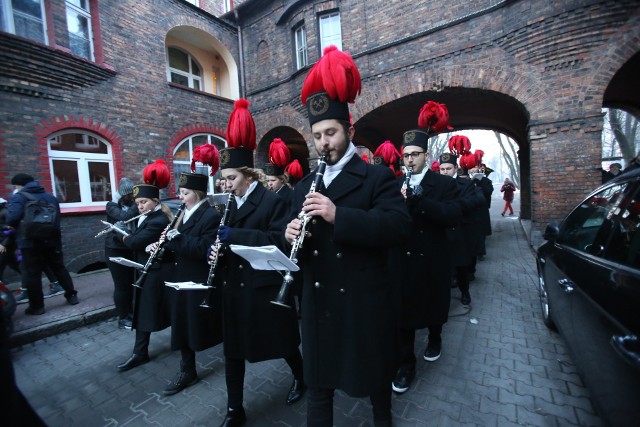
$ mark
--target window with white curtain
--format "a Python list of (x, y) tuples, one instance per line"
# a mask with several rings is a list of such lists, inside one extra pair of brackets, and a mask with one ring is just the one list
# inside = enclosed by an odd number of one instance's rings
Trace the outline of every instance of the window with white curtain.
[[(206, 144), (214, 144), (219, 151), (226, 147), (226, 142), (218, 136), (211, 134), (194, 134), (185, 139), (178, 144), (174, 151), (173, 165), (175, 189), (177, 193), (179, 190), (178, 185), (181, 172), (191, 172), (192, 153), (196, 147)], [(208, 192), (206, 193), (211, 194), (215, 193), (214, 186), (215, 179), (220, 178), (220, 173), (218, 170), (213, 177), (209, 177)], [(209, 176), (211, 171), (209, 167), (196, 162), (196, 173), (203, 174)]]
[(52, 135), (48, 141), (48, 151), (53, 188), (53, 192), (62, 207), (99, 206), (104, 206), (104, 202), (112, 200), (114, 191), (114, 171), (111, 145), (105, 140), (97, 135), (76, 129), (59, 132)]
[(94, 60), (93, 45), (93, 38), (91, 26), (91, 17), (89, 0), (66, 0), (66, 7), (67, 25), (69, 36), (69, 45), (71, 52), (88, 60)]
[(340, 15), (338, 11), (330, 14), (320, 15), (319, 18), (320, 40), (320, 53), (322, 56), (322, 53), (327, 46), (334, 45), (340, 50), (342, 50), (342, 43), (341, 30)]
[(0, 30), (42, 43), (47, 45), (46, 23), (44, 9), (44, 0), (0, 0)]

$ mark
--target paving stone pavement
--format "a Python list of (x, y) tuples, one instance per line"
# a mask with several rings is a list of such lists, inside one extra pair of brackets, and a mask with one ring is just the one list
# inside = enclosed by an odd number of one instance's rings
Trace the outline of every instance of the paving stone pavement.
[[(545, 328), (541, 318), (536, 287), (535, 259), (517, 217), (500, 217), (502, 203), (496, 190), (492, 207), (493, 235), (487, 239), (487, 257), (478, 263), (476, 278), (471, 285), (472, 306), (469, 311), (460, 306), (458, 289), (452, 289), (451, 317), (444, 328), (442, 357), (436, 363), (419, 360), (416, 379), (407, 393), (393, 396), (394, 426), (602, 426), (562, 339)], [(36, 410), (51, 427), (85, 426), (106, 427), (137, 426), (177, 427), (184, 426), (219, 426), (226, 411), (226, 394), (222, 346), (197, 353), (197, 363), (200, 382), (173, 396), (164, 397), (161, 392), (179, 369), (179, 352), (170, 352), (170, 330), (152, 334), (150, 350), (152, 362), (120, 374), (114, 368), (131, 353), (135, 333), (117, 329), (116, 321), (110, 318), (15, 347), (12, 352), (18, 385)], [(305, 399), (290, 407), (283, 404), (292, 379), (284, 360), (247, 364), (245, 383), (245, 407), (248, 418), (247, 426), (305, 426)], [(353, 399), (338, 391), (334, 403), (334, 426), (370, 426), (371, 408), (368, 399)], [(421, 356), (425, 346), (426, 332), (421, 330), (416, 336), (416, 349)]]

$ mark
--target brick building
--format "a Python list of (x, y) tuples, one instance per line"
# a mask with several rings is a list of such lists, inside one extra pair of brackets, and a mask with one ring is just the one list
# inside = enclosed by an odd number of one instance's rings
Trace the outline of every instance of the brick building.
[[(139, 181), (143, 167), (157, 158), (164, 158), (175, 176), (188, 167), (192, 146), (208, 142), (224, 146), (224, 130), (235, 98), (249, 98), (258, 129), (257, 165), (265, 161), (270, 140), (280, 136), (306, 168), (314, 155), (306, 114), (299, 97), (302, 81), (327, 44), (335, 44), (352, 54), (363, 77), (363, 92), (351, 109), (356, 129), (356, 144), (373, 150), (387, 138), (398, 145), (405, 130), (416, 127), (417, 111), (429, 99), (447, 104), (455, 130), (477, 128), (494, 129), (512, 137), (519, 145), (522, 185), (521, 216), (541, 230), (549, 220), (562, 217), (566, 210), (599, 182), (601, 107), (620, 107), (636, 114), (640, 111), (640, 0), (565, 0), (561, 2), (501, 0), (464, 1), (302, 0), (157, 0), (152, 2), (81, 0), (44, 0), (25, 2), (0, 2), (0, 197), (10, 195), (9, 177), (18, 172), (29, 172), (60, 198), (63, 209), (63, 245), (70, 270), (78, 271), (103, 259), (102, 241), (93, 238), (104, 215), (104, 206), (123, 175)], [(175, 188), (173, 182), (165, 195), (171, 196)]]

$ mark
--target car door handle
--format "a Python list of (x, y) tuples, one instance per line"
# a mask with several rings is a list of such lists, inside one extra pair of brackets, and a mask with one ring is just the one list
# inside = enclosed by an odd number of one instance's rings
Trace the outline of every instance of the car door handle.
[(640, 339), (634, 335), (628, 335), (624, 336), (620, 335), (614, 335), (611, 339), (611, 343), (616, 351), (637, 370), (640, 370)]
[(565, 278), (566, 279), (561, 279), (558, 281), (558, 285), (562, 288), (565, 293), (569, 294), (573, 292), (575, 284), (570, 280)]

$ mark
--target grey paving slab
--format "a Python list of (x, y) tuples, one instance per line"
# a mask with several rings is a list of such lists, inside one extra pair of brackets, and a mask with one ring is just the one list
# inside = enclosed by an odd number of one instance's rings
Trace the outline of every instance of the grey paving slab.
[[(418, 361), (416, 380), (406, 394), (393, 396), (394, 426), (602, 426), (562, 339), (543, 326), (538, 306), (534, 257), (517, 217), (500, 217), (501, 202), (497, 196), (492, 208), (493, 234), (487, 240), (487, 257), (478, 263), (476, 278), (471, 285), (472, 304), (470, 309), (459, 305), (459, 291), (453, 289), (449, 323), (444, 326), (442, 358), (435, 362)], [(69, 307), (63, 299), (47, 299), (47, 315), (34, 317), (17, 314), (17, 334), (20, 338), (12, 352), (18, 385), (37, 411), (51, 427), (85, 426), (96, 427), (147, 427), (218, 426), (226, 411), (226, 393), (222, 347), (217, 347), (198, 353), (197, 362), (200, 382), (174, 396), (164, 397), (161, 392), (175, 374), (179, 364), (179, 354), (170, 351), (170, 330), (152, 334), (150, 350), (152, 362), (128, 372), (118, 373), (114, 366), (130, 355), (134, 338), (133, 332), (118, 329), (112, 317), (111, 284), (107, 271), (74, 277), (80, 292), (81, 304)], [(301, 427), (305, 425), (306, 404), (304, 399), (291, 407), (285, 405), (284, 400), (291, 382), (290, 372), (284, 360), (247, 364), (245, 383), (245, 406), (249, 426)], [(370, 426), (371, 405), (368, 399), (354, 399), (338, 391), (334, 404), (335, 426)], [(416, 349), (421, 357), (426, 341), (426, 331), (416, 333)]]

